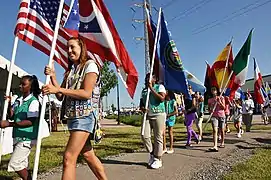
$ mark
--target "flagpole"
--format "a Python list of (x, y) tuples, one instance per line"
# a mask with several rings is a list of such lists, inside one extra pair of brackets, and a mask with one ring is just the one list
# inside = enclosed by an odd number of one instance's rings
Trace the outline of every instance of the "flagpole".
[[(213, 109), (212, 110), (212, 111), (204, 127), (203, 128), (203, 132), (207, 126), (209, 122), (210, 121), (215, 109), (216, 109), (217, 105), (217, 102), (216, 102)], [(231, 72), (228, 79), (226, 83), (228, 84), (233, 74), (233, 71), (231, 71)], [(225, 92), (226, 88), (226, 85), (220, 95), (220, 98), (224, 92)]]
[[(230, 54), (232, 47), (232, 46), (233, 36), (230, 42), (230, 48), (229, 49), (227, 58), (224, 70), (221, 83), (220, 91), (221, 93), (222, 87), (224, 88), (224, 86), (223, 86), (225, 77), (226, 71), (228, 67), (228, 63)], [(228, 84), (225, 84), (225, 88), (227, 85)]]
[[(43, 97), (42, 104), (40, 115), (38, 132), (37, 143), (35, 157), (32, 180), (36, 180), (37, 178), (39, 162), (40, 153), (41, 145), (41, 137), (42, 129), (41, 124), (42, 120), (44, 120), (45, 109), (46, 107), (46, 101)], [(48, 66), (51, 67), (52, 67), (53, 60), (56, 44), (58, 33), (62, 11), (64, 3), (64, 0), (60, 0), (60, 2), (57, 17), (52, 43), (49, 59)], [(50, 75), (46, 75), (45, 85), (49, 84), (50, 79)]]
[[(8, 96), (10, 95), (10, 91), (12, 79), (13, 69), (16, 55), (18, 43), (19, 38), (17, 37), (19, 36), (15, 36), (13, 48), (12, 53), (12, 57), (10, 63), (8, 78), (7, 83), (5, 95)], [(3, 128), (1, 128), (0, 141), (0, 164), (1, 162), (2, 150), (3, 146), (2, 148), (4, 137), (5, 129)], [(7, 98), (4, 103), (4, 106), (2, 116), (2, 120), (8, 120), (6, 119), (7, 113), (9, 100)]]
[[(162, 10), (160, 7), (159, 12), (158, 21), (157, 26), (156, 33), (155, 37), (154, 46), (152, 57), (150, 73), (150, 77), (149, 82), (150, 84), (152, 80), (152, 77), (154, 65), (155, 58), (156, 48), (158, 40), (158, 34), (160, 30), (161, 26), (161, 14)], [(145, 128), (145, 124), (147, 115), (147, 113), (145, 110), (144, 115), (142, 124), (141, 135), (144, 135)], [(150, 94), (150, 90), (148, 87), (147, 94), (145, 105), (145, 109), (146, 111), (148, 109), (149, 99)]]

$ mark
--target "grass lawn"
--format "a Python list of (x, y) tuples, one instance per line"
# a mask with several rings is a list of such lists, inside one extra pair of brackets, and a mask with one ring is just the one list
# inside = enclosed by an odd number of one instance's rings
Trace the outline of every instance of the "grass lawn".
[(261, 149), (255, 150), (255, 154), (247, 161), (243, 163), (238, 164), (233, 167), (232, 172), (228, 174), (223, 177), (224, 180), (243, 180), (247, 179), (260, 180), (260, 179), (265, 180), (271, 179), (271, 147), (266, 149)]
[[(134, 150), (139, 150), (144, 148), (139, 135), (140, 133), (140, 127), (133, 127), (130, 128), (107, 129), (104, 131), (106, 135), (102, 142), (94, 147), (96, 154), (101, 158), (103, 158), (112, 155), (116, 155), (122, 153), (128, 153), (136, 151)], [(62, 132), (55, 132), (49, 137), (43, 140), (42, 143), (41, 153), (39, 167), (39, 172), (43, 172), (62, 165), (63, 151), (64, 153), (65, 146), (68, 139), (69, 134)], [(16, 177), (16, 173), (11, 173), (7, 172), (7, 165), (11, 155), (7, 155), (2, 157), (2, 162), (0, 168), (0, 179)], [(33, 169), (34, 158), (35, 148), (33, 148), (30, 157), (30, 168)], [(78, 160), (79, 164), (83, 162), (83, 159), (81, 156)]]

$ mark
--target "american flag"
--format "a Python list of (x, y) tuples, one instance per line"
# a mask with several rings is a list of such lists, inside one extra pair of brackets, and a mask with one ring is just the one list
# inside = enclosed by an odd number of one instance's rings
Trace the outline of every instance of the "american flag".
[[(95, 60), (102, 67), (104, 60), (112, 61), (116, 66), (121, 75), (130, 96), (133, 97), (134, 95), (138, 80), (138, 74), (119, 36), (107, 9), (102, 0), (79, 0), (74, 0), (72, 5), (64, 4), (61, 24), (58, 36), (54, 59), (62, 66), (67, 69), (68, 65), (68, 59), (66, 43), (68, 39), (76, 34), (80, 36), (85, 42), (91, 58)], [(48, 55), (50, 54), (51, 47), (59, 4), (59, 0), (48, 0), (44, 1), (38, 0), (22, 0), (17, 20), (17, 24), (15, 29), (15, 33), (19, 38)]]
[[(51, 46), (54, 33), (54, 30), (56, 22), (57, 14), (59, 6), (59, 0), (48, 0), (44, 1), (38, 0), (22, 0), (20, 5), (19, 12), (17, 18), (17, 23), (15, 29), (15, 33), (19, 38), (27, 43), (43, 52), (49, 56), (50, 54)], [(70, 36), (62, 27), (60, 27), (57, 41), (55, 54), (54, 59), (57, 62), (65, 69), (68, 67), (68, 61), (67, 48), (66, 44)], [(62, 24), (66, 21), (69, 11), (69, 6), (64, 3), (62, 18), (61, 22)]]

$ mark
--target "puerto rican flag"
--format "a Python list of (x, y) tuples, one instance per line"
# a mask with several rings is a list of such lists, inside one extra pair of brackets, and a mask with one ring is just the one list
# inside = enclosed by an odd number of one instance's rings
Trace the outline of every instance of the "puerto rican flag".
[(259, 69), (256, 59), (254, 57), (254, 95), (255, 99), (258, 104), (263, 104), (265, 100), (267, 95), (266, 94), (264, 89), (262, 76)]
[(101, 66), (105, 60), (113, 62), (116, 66), (118, 72), (128, 91), (129, 94), (133, 99), (136, 88), (138, 81), (138, 74), (136, 69), (121, 39), (116, 29), (108, 11), (103, 1), (101, 0), (72, 0), (71, 9), (68, 16), (67, 21), (64, 25), (64, 29), (68, 32), (81, 37), (85, 41), (90, 57), (95, 59)]

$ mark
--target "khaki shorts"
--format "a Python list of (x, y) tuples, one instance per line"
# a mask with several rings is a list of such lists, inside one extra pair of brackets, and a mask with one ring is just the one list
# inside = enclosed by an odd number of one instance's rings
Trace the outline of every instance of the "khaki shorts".
[(212, 122), (212, 123), (214, 127), (223, 129), (225, 126), (225, 117), (213, 117), (211, 118)]
[(25, 141), (21, 142), (17, 142), (15, 145), (14, 143), (14, 150), (12, 154), (11, 158), (8, 165), (8, 171), (10, 172), (24, 170), (22, 169), (28, 168), (28, 158), (31, 151), (31, 142)]

